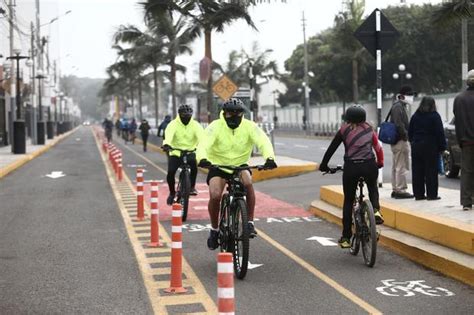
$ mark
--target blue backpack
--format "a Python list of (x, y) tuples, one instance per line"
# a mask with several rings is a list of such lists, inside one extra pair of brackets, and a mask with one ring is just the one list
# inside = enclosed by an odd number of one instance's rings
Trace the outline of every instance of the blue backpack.
[(396, 126), (394, 123), (388, 121), (389, 118), (391, 114), (391, 110), (390, 110), (384, 122), (381, 123), (378, 137), (380, 141), (386, 144), (395, 144), (397, 143), (399, 138)]

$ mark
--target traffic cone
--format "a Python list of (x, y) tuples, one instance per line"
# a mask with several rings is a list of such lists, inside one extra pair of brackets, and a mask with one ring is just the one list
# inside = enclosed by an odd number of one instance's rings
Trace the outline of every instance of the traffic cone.
[(117, 169), (118, 181), (122, 181), (123, 174), (122, 173), (123, 169), (122, 171), (122, 154), (120, 153), (117, 159), (118, 163)]
[(171, 272), (170, 287), (164, 290), (165, 292), (172, 293), (184, 293), (188, 291), (182, 285), (182, 208), (181, 204), (175, 203), (172, 207), (172, 238), (171, 261)]
[(144, 185), (143, 187), (144, 182), (143, 173), (143, 169), (140, 168), (136, 170), (136, 181), (137, 201), (137, 220), (142, 222), (145, 218), (144, 213)]
[(233, 255), (234, 254), (225, 252), (218, 254), (218, 273), (217, 277), (218, 281), (218, 310), (219, 314), (235, 314), (234, 284)]
[(151, 215), (151, 238), (150, 243), (147, 244), (148, 247), (160, 247), (164, 246), (159, 242), (159, 220), (158, 197), (158, 181), (151, 181), (151, 197), (150, 201)]

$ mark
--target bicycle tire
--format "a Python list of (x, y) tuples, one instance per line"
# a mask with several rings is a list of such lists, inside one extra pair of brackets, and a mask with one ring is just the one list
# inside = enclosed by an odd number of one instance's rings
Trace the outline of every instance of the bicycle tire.
[(229, 251), (229, 227), (228, 204), (228, 194), (226, 193), (222, 196), (220, 204), (219, 223), (219, 241), (220, 251), (223, 252), (233, 252), (233, 248)]
[(241, 280), (245, 278), (248, 269), (249, 253), (249, 241), (248, 218), (248, 211), (246, 202), (242, 199), (239, 198), (234, 200), (231, 206), (230, 218), (231, 226), (231, 235), (233, 246), (233, 253), (234, 271), (237, 278)]
[(190, 184), (190, 175), (188, 171), (184, 170), (182, 170), (180, 176), (181, 181), (180, 188), (180, 202), (182, 206), (182, 222), (186, 222), (188, 213), (189, 202)]
[(361, 211), (363, 208), (363, 217), (364, 227), (361, 234), (361, 242), (363, 255), (365, 264), (369, 267), (373, 267), (375, 263), (376, 259), (377, 245), (377, 235), (375, 219), (372, 203), (368, 200), (364, 200), (361, 206)]
[(354, 209), (353, 208), (352, 225), (352, 236), (350, 242), (351, 246), (350, 249), (350, 253), (355, 256), (358, 255), (360, 248), (360, 239), (358, 234), (359, 232), (359, 230), (356, 223), (356, 220), (355, 215), (357, 211), (357, 213), (359, 212)]

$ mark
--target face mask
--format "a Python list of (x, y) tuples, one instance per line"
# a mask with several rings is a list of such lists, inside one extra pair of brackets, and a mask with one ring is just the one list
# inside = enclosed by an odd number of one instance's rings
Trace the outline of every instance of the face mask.
[(232, 129), (233, 129), (237, 128), (240, 124), (243, 116), (233, 115), (230, 117), (224, 117), (228, 127)]
[(414, 96), (410, 95), (406, 95), (404, 101), (409, 104), (412, 105), (414, 101)]
[(190, 116), (186, 116), (184, 117), (180, 116), (180, 119), (183, 124), (186, 125), (190, 122), (191, 118)]

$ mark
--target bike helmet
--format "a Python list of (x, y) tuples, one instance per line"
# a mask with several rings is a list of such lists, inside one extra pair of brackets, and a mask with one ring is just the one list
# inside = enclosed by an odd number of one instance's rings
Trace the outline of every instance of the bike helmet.
[(345, 120), (350, 123), (356, 123), (354, 124), (362, 123), (366, 121), (366, 112), (364, 108), (360, 105), (356, 105), (349, 107), (346, 111), (345, 116)]
[(181, 104), (178, 110), (178, 113), (181, 115), (192, 115), (193, 113), (193, 108), (190, 106), (186, 104)]
[(239, 112), (239, 113), (244, 111), (244, 105), (242, 101), (240, 99), (236, 98), (230, 98), (223, 103), (222, 108), (224, 111), (233, 112)]

